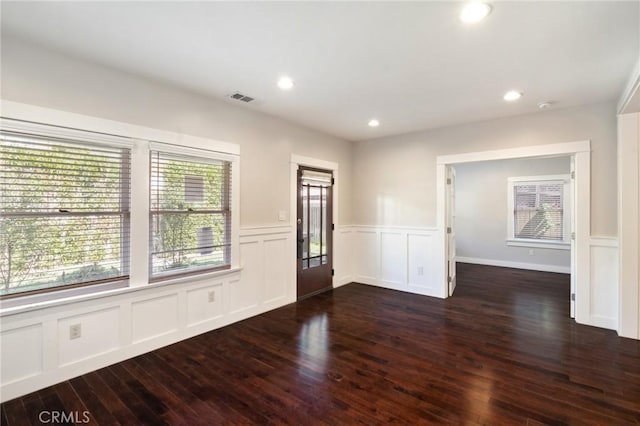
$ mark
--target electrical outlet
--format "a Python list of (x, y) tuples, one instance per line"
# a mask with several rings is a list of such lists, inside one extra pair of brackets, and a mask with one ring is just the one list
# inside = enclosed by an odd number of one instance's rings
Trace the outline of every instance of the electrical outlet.
[(287, 216), (286, 211), (280, 210), (278, 216), (278, 220), (281, 221), (285, 221), (287, 220)]
[(534, 250), (532, 249), (529, 250), (529, 255), (532, 256), (535, 254)]
[(417, 272), (418, 276), (422, 276), (424, 273), (424, 268), (421, 266), (419, 266)]
[(80, 338), (81, 336), (81, 324), (75, 324), (70, 326), (69, 331), (69, 336), (70, 340)]
[(215, 302), (215, 291), (209, 291), (208, 295), (208, 299), (209, 303)]

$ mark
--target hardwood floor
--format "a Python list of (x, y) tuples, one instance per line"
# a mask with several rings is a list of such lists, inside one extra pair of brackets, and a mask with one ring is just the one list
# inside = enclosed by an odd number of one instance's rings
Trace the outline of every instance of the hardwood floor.
[(316, 424), (388, 423), (415, 424), (600, 424), (609, 425), (640, 424), (640, 341), (618, 338), (613, 331), (578, 325), (569, 319), (569, 282), (568, 275), (459, 264), (457, 293), (447, 301), (356, 284), (355, 283), (114, 365), (2, 404), (2, 423), (6, 425), (38, 424), (51, 419), (51, 413), (42, 418), (42, 411), (72, 413), (80, 424), (86, 411), (91, 424), (252, 424), (281, 423), (301, 425)]

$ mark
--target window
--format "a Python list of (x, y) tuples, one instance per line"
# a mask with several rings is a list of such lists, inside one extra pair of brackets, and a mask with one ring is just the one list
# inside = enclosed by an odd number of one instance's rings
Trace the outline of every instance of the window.
[(130, 165), (130, 148), (93, 143), (91, 134), (84, 140), (78, 131), (73, 138), (51, 137), (3, 129), (0, 134), (0, 295), (4, 297), (85, 285), (126, 280), (129, 275)]
[(508, 240), (516, 242), (549, 243), (561, 244), (569, 242), (569, 230), (570, 226), (568, 209), (569, 205), (569, 176), (538, 176), (536, 177), (521, 177), (509, 178), (509, 229)]
[(155, 280), (167, 277), (230, 267), (231, 227), (231, 162), (207, 157), (212, 154), (202, 150), (203, 156), (196, 156), (197, 152), (191, 152), (187, 155), (163, 151), (161, 144), (153, 144), (151, 152), (150, 211), (150, 278)]

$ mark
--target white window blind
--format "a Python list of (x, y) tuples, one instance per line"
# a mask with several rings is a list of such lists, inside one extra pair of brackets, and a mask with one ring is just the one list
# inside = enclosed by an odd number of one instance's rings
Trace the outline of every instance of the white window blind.
[(231, 227), (231, 162), (152, 149), (150, 153), (151, 158), (150, 219), (150, 277), (155, 279), (230, 267)]
[(514, 234), (515, 238), (523, 239), (563, 241), (565, 233), (564, 226), (564, 193), (564, 181), (559, 180), (547, 181), (515, 182), (513, 186), (513, 201), (514, 209), (513, 214)]
[(2, 130), (0, 136), (0, 295), (4, 296), (127, 279), (129, 274), (130, 167), (130, 149), (97, 144), (84, 141)]

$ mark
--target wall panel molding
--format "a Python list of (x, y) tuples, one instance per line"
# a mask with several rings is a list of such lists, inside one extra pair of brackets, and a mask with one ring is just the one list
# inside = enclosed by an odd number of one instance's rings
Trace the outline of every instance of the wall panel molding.
[(438, 265), (434, 256), (436, 248), (434, 235), (438, 232), (433, 228), (405, 227), (378, 227), (367, 225), (352, 225), (348, 234), (351, 238), (352, 256), (356, 258), (353, 263), (355, 268), (352, 277), (355, 282), (412, 293), (437, 297), (441, 297), (438, 279)]

